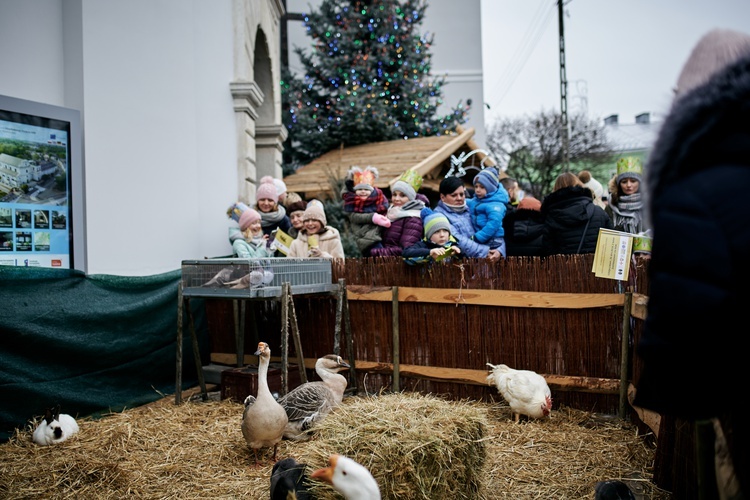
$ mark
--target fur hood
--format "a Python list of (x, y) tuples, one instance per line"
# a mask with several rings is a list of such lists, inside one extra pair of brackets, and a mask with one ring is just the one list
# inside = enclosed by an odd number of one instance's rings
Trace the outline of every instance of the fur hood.
[(651, 200), (655, 200), (665, 186), (690, 173), (701, 170), (709, 165), (733, 163), (747, 164), (750, 157), (750, 149), (747, 145), (747, 140), (750, 135), (750, 123), (745, 119), (750, 113), (750, 55), (746, 55), (717, 73), (705, 84), (694, 89), (675, 101), (660, 131), (659, 136), (649, 156), (646, 169), (646, 191)]

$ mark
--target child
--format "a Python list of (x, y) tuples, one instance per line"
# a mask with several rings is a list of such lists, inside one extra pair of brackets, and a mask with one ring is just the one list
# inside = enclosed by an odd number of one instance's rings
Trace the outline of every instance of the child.
[(505, 258), (506, 252), (504, 237), (503, 219), (507, 210), (506, 204), (510, 201), (508, 193), (499, 181), (499, 175), (495, 167), (486, 167), (477, 174), (474, 180), (474, 197), (466, 200), (475, 232), (471, 239), (482, 244), (488, 245), (490, 249), (497, 249)]
[(348, 171), (345, 186), (341, 193), (344, 204), (344, 210), (349, 219), (351, 231), (356, 241), (357, 246), (363, 257), (369, 257), (371, 249), (382, 247), (382, 240), (381, 227), (388, 227), (392, 224), (386, 216), (389, 205), (388, 201), (383, 192), (373, 185), (379, 174), (375, 167), (369, 166), (364, 169), (354, 166)]
[(327, 225), (327, 221), (322, 203), (314, 199), (308, 205), (303, 214), (304, 227), (290, 246), (290, 251), (287, 257), (304, 258), (308, 257), (333, 259), (338, 258), (344, 259), (345, 257), (339, 231), (335, 228)]
[[(264, 234), (268, 236), (269, 246), (275, 240), (275, 232), (278, 228), (288, 234), (291, 227), (291, 223), (284, 207), (278, 203), (278, 197), (277, 190), (270, 176), (265, 176), (256, 191), (256, 203), (255, 207), (261, 217), (261, 224)], [(280, 251), (276, 251), (274, 256), (282, 257), (285, 255)]]
[(235, 227), (229, 227), (229, 239), (232, 246), (234, 256), (241, 258), (260, 258), (272, 256), (272, 251), (267, 248), (267, 241), (268, 237), (263, 233), (261, 226), (261, 215), (255, 210), (248, 207), (244, 203), (238, 202), (229, 208), (227, 212), (228, 216), (239, 223), (239, 228)]
[(303, 215), (306, 208), (307, 204), (297, 193), (291, 192), (293, 193), (288, 193), (285, 208), (291, 223), (288, 233), (292, 238), (296, 238), (304, 226), (303, 219)]
[(416, 243), (422, 238), (423, 230), (423, 225), (421, 217), (421, 210), (428, 204), (428, 200), (424, 195), (417, 193), (422, 184), (423, 179), (416, 171), (408, 170), (393, 184), (391, 204), (386, 215), (391, 222), (390, 227), (385, 228), (383, 232), (383, 239), (381, 248), (371, 248), (371, 256), (401, 256), (403, 249)]
[(405, 262), (410, 265), (428, 264), (445, 259), (449, 259), (453, 256), (460, 258), (462, 255), (456, 239), (452, 236), (450, 223), (444, 214), (434, 212), (427, 207), (422, 210), (424, 233), (424, 238), (413, 245), (404, 249), (402, 253)]

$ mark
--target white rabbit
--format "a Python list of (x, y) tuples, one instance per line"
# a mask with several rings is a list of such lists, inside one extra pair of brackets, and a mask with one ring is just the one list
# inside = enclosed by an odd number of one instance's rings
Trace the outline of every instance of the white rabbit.
[(72, 416), (65, 414), (60, 414), (60, 405), (55, 408), (49, 408), (45, 410), (45, 417), (40, 423), (34, 431), (32, 438), (35, 443), (43, 446), (50, 445), (64, 441), (79, 431), (79, 427), (76, 421)]

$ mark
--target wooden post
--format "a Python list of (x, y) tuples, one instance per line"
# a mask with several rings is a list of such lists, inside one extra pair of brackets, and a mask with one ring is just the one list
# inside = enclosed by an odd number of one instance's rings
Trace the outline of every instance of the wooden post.
[(629, 352), (630, 326), (631, 314), (632, 292), (626, 292), (623, 307), (623, 322), (621, 346), (620, 390), (619, 415), (621, 419), (625, 419), (628, 401), (627, 398), (629, 368)]
[(235, 299), (232, 301), (233, 305), (233, 309), (235, 333), (236, 364), (237, 368), (244, 366), (244, 328), (242, 328), (243, 321), (241, 319), (244, 314), (244, 302), (239, 299)]
[(288, 296), (289, 304), (289, 311), (292, 335), (297, 355), (297, 361), (299, 369), (301, 383), (307, 383), (307, 378), (301, 341), (294, 303), (293, 300), (293, 296), (290, 289)]
[(358, 385), (355, 362), (355, 355), (352, 332), (351, 328), (350, 313), (348, 305), (348, 293), (346, 287), (345, 279), (339, 279), (339, 289), (342, 294), (344, 326), (345, 336), (346, 336), (348, 361), (350, 365), (349, 374), (349, 389), (356, 394), (358, 391)]
[(343, 279), (339, 279), (339, 286), (336, 295), (337, 300), (336, 307), (336, 313), (334, 335), (334, 342), (333, 351), (335, 355), (340, 355), (340, 349), (341, 327), (344, 303), (346, 299), (346, 290), (345, 285), (341, 284), (345, 281)]
[(192, 346), (198, 379), (201, 390), (202, 398), (203, 401), (207, 401), (208, 397), (206, 386), (203, 373), (198, 341), (195, 329), (194, 321), (189, 298), (185, 298), (185, 307), (187, 315), (190, 331), (192, 343)]
[(181, 282), (178, 286), (178, 308), (177, 329), (176, 352), (176, 371), (175, 404), (177, 405), (182, 402), (181, 394), (183, 353), (182, 345), (183, 333), (183, 306), (182, 285)]
[(290, 284), (286, 282), (282, 284), (281, 308), (282, 314), (281, 351), (282, 370), (281, 377), (282, 384), (281, 393), (283, 395), (288, 394), (288, 335), (289, 313), (289, 292)]
[(394, 286), (392, 289), (392, 318), (393, 340), (393, 379), (392, 386), (393, 392), (400, 392), (400, 371), (399, 364), (400, 360), (399, 337), (399, 298), (398, 286)]

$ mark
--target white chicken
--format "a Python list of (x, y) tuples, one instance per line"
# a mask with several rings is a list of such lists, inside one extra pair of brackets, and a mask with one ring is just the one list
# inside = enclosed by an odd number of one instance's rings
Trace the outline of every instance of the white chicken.
[(503, 397), (509, 404), (516, 424), (519, 420), (521, 414), (531, 418), (543, 418), (550, 414), (552, 403), (551, 392), (544, 377), (530, 370), (519, 370), (511, 368), (504, 364), (494, 365), (487, 363), (491, 370), (487, 378), (488, 384), (495, 386)]

